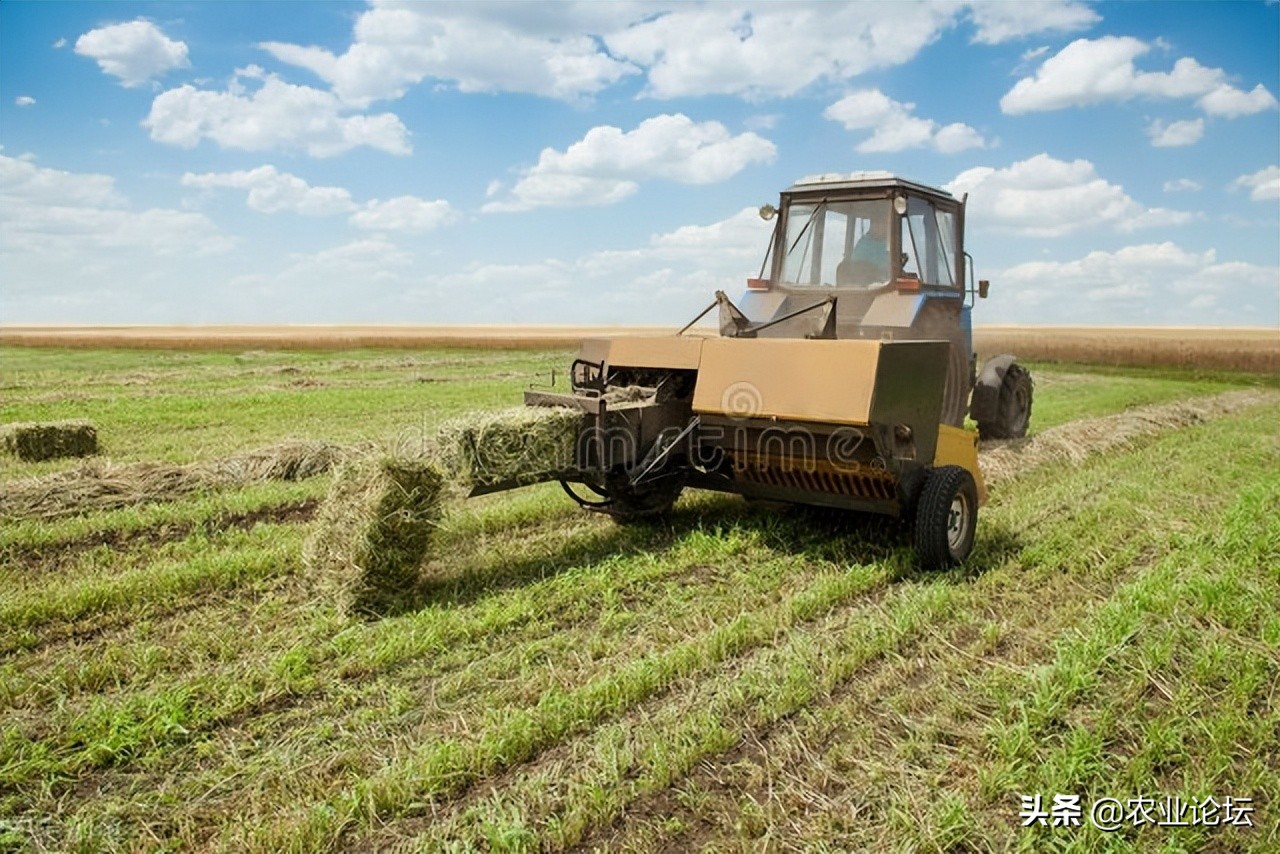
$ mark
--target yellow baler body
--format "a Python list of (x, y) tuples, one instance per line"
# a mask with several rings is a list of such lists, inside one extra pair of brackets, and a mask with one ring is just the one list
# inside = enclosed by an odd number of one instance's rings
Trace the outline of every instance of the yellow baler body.
[[(927, 346), (940, 347), (944, 342), (810, 339), (715, 338), (665, 336), (595, 339), (584, 342), (580, 358), (605, 365), (609, 371), (618, 368), (682, 370), (696, 372), (692, 411), (703, 416), (770, 421), (780, 424), (822, 424), (863, 428), (870, 427), (879, 408), (891, 408), (904, 391), (892, 386), (936, 385), (939, 414), (946, 362), (928, 357)], [(939, 423), (936, 444), (931, 450), (933, 466), (958, 465), (972, 473), (981, 504), (988, 498), (978, 462), (977, 433)]]

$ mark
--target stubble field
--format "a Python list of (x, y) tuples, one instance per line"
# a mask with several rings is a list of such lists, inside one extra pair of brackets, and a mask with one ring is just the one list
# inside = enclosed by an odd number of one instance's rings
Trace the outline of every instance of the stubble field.
[[(1030, 444), (982, 449), (993, 476), (974, 557), (960, 572), (921, 574), (895, 526), (688, 493), (664, 524), (624, 528), (579, 510), (552, 484), (470, 501), (443, 520), (416, 609), (375, 620), (347, 616), (300, 559), (330, 476), (210, 482), (169, 499), (80, 513), (22, 510), (14, 497), (90, 461), (0, 464), (0, 850), (503, 850), (1180, 850), (1273, 851), (1280, 843), (1280, 405), (1275, 375), (1033, 363), (1038, 395)], [(568, 365), (568, 351), (461, 350), (235, 351), (39, 349), (0, 348), (0, 421), (91, 418), (111, 462), (214, 469), (251, 451), (302, 438), (345, 448), (370, 440), (413, 441), (453, 414), (514, 404), (525, 387)], [(1156, 802), (1246, 799), (1250, 826), (1156, 826)], [(1021, 826), (1022, 796), (1078, 795), (1085, 808), (1080, 827)], [(1152, 798), (1152, 822), (1104, 833), (1088, 821), (1091, 802)]]

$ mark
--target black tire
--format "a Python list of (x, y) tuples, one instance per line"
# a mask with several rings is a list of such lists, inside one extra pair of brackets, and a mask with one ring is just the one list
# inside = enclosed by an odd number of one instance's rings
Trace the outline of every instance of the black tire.
[(603, 511), (613, 518), (616, 523), (626, 525), (656, 520), (668, 513), (684, 489), (684, 477), (668, 477), (646, 489), (636, 490), (620, 486), (611, 486), (608, 492), (612, 503)]
[(978, 506), (977, 490), (972, 475), (964, 468), (957, 466), (944, 466), (931, 471), (925, 481), (915, 508), (914, 545), (921, 568), (926, 571), (942, 570), (958, 565), (968, 558), (974, 544)]
[(1015, 363), (1009, 366), (1005, 373), (999, 393), (995, 415), (991, 419), (979, 422), (979, 434), (982, 439), (1014, 439), (1026, 437), (1032, 410), (1034, 385), (1030, 373), (1023, 367)]

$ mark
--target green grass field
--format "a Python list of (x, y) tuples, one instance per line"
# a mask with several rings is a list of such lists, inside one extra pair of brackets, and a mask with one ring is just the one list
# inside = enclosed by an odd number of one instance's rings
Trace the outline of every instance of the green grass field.
[[(472, 501), (445, 517), (417, 609), (375, 621), (348, 617), (301, 564), (301, 548), (330, 478), (276, 482), (46, 521), (0, 519), (0, 850), (488, 850), (716, 851), (1045, 850), (1276, 851), (1280, 846), (1280, 401), (1274, 377), (1032, 364), (1038, 387), (1033, 429), (1252, 386), (1270, 387), (1257, 404), (1070, 464), (1047, 463), (994, 485), (970, 564), (947, 575), (916, 572), (910, 549), (892, 526), (690, 492), (664, 524), (627, 528), (581, 511), (550, 484)], [(479, 351), (225, 353), (0, 349), (0, 421), (91, 418), (111, 460), (183, 463), (215, 459), (292, 438), (413, 441), (457, 413), (517, 403), (523, 389), (568, 365), (568, 353)], [(1192, 826), (1127, 825), (1109, 834), (1089, 825), (1089, 803), (1140, 798), (1249, 799), (1253, 827)], [(1021, 795), (1080, 795), (1082, 827), (1020, 826)], [(7, 484), (80, 465), (2, 460), (0, 478)]]

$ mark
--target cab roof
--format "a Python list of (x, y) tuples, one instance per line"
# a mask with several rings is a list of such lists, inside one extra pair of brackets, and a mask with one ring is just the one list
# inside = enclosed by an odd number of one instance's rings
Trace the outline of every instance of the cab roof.
[(792, 193), (828, 189), (836, 190), (853, 189), (892, 189), (897, 188), (947, 199), (955, 199), (950, 192), (898, 177), (887, 171), (861, 171), (842, 173), (824, 173), (802, 177), (783, 192)]

